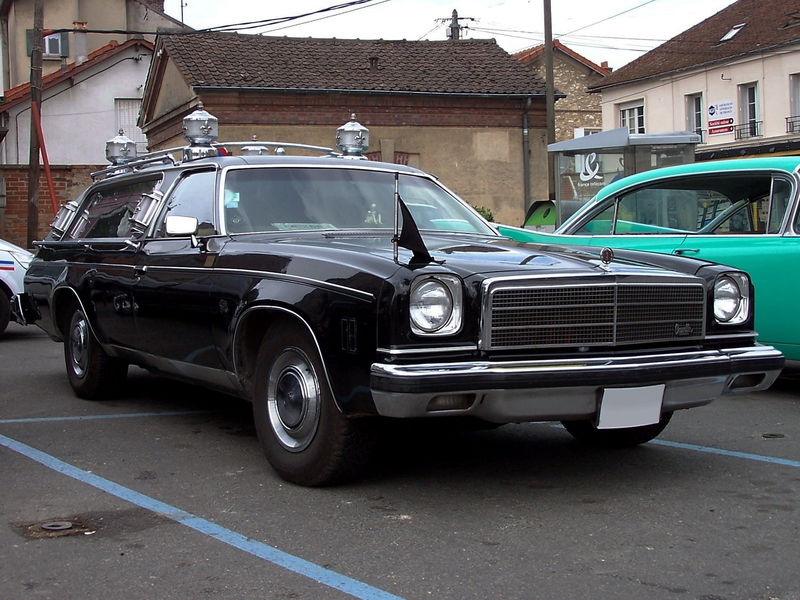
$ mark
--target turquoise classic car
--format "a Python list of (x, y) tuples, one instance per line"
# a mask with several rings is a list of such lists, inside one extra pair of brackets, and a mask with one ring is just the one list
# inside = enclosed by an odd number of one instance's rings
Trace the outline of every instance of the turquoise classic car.
[(778, 347), (789, 360), (800, 360), (800, 321), (794, 315), (800, 288), (800, 156), (790, 156), (695, 163), (652, 170), (627, 177), (608, 184), (551, 234), (499, 224), (501, 234), (519, 241), (566, 245), (577, 245), (635, 249), (695, 257), (736, 267), (750, 273), (757, 294), (756, 325), (760, 341)]

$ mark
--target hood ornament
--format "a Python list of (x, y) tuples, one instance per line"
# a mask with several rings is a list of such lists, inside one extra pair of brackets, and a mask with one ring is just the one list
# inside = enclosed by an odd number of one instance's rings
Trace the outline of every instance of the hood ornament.
[(605, 271), (610, 271), (610, 264), (614, 258), (614, 254), (612, 249), (608, 247), (603, 247), (600, 252), (600, 259), (602, 264), (598, 265), (599, 267)]

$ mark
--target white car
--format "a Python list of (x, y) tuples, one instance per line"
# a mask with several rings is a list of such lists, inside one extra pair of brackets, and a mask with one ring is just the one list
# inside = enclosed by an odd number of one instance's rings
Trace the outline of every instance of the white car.
[(4, 334), (11, 317), (11, 298), (22, 291), (24, 275), (33, 257), (31, 253), (20, 247), (0, 239), (0, 335)]

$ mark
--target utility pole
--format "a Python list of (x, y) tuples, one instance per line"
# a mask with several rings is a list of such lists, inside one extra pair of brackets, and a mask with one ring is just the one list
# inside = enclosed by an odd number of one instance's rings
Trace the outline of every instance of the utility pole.
[[(554, 109), (555, 95), (553, 60), (553, 51), (551, 5), (551, 0), (543, 0), (544, 7), (545, 51), (546, 106), (547, 140), (548, 145), (555, 142), (555, 113)], [(547, 151), (548, 179), (548, 187), (550, 199), (555, 201), (555, 183), (554, 162), (551, 153)], [(559, 214), (556, 221), (560, 223)]]
[(454, 9), (452, 13), (450, 28), (449, 36), (448, 37), (453, 40), (457, 40), (460, 39), (460, 26), (458, 22), (458, 12)]
[(31, 62), (30, 75), (31, 109), (30, 144), (28, 182), (28, 206), (26, 243), (28, 248), (33, 246), (32, 241), (38, 238), (39, 210), (39, 163), (40, 145), (36, 127), (34, 123), (34, 113), (41, 115), (42, 77), (42, 57), (44, 0), (34, 0), (34, 19), (32, 37)]

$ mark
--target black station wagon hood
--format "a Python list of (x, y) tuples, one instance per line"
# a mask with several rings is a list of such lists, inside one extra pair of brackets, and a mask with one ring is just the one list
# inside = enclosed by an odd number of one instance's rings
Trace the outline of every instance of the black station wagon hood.
[(430, 263), (414, 262), (410, 251), (400, 248), (398, 263), (394, 263), (390, 232), (343, 232), (299, 232), (277, 237), (273, 234), (256, 234), (239, 236), (236, 242), (226, 247), (226, 252), (258, 253), (257, 248), (266, 242), (272, 245), (272, 251), (296, 260), (306, 258), (313, 259), (315, 263), (328, 263), (335, 269), (351, 267), (385, 277), (403, 267), (416, 270), (424, 267), (437, 266), (465, 277), (477, 274), (522, 274), (541, 271), (595, 274), (602, 270), (609, 272), (619, 271), (645, 273), (664, 273), (663, 269), (640, 261), (616, 259), (609, 265), (603, 265), (599, 255), (599, 249), (581, 249), (516, 242), (503, 237), (462, 234), (425, 234), (425, 243), (434, 261)]

